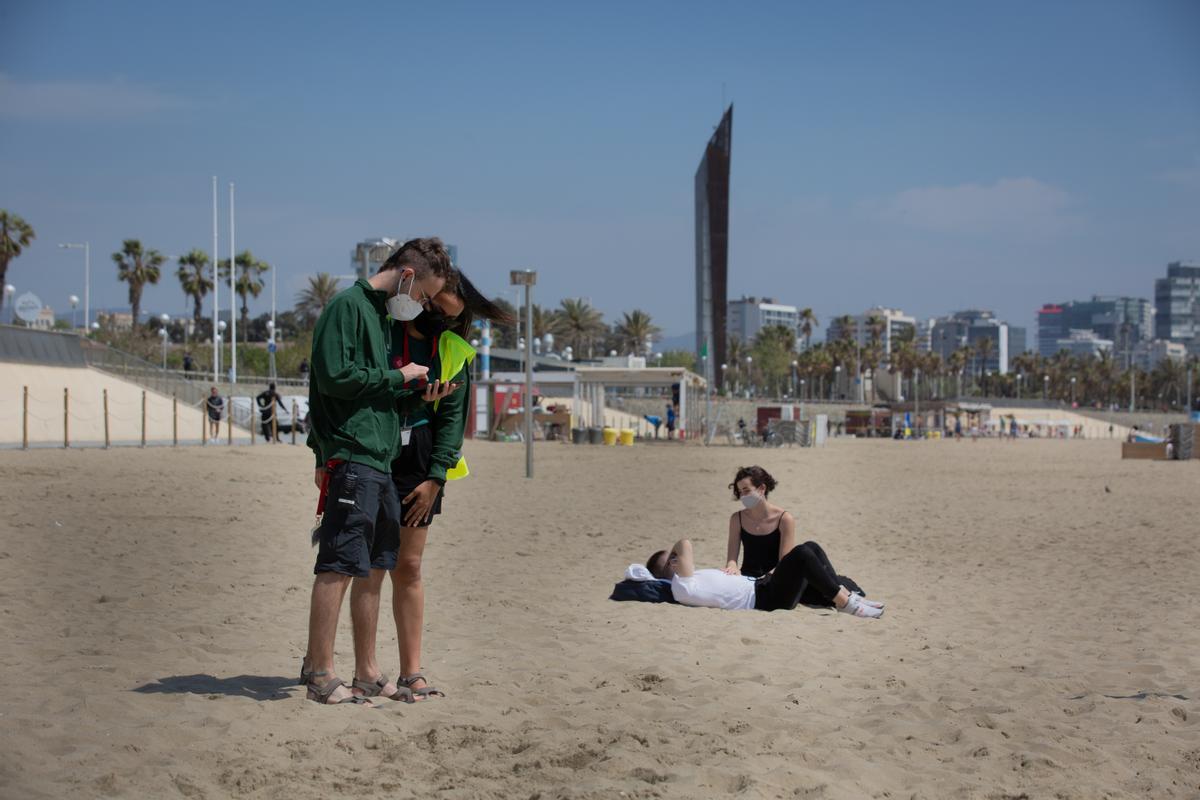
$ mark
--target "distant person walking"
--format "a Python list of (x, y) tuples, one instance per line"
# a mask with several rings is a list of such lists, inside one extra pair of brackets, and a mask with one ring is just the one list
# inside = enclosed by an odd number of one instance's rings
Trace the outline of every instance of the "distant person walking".
[(186, 378), (190, 378), (195, 365), (191, 352), (186, 352), (183, 358), (183, 368)]
[(273, 381), (266, 390), (259, 394), (256, 398), (261, 420), (261, 427), (264, 440), (269, 441), (279, 442), (277, 415), (276, 408), (286, 409), (281, 398), (276, 391), (276, 385)]
[(309, 379), (310, 367), (309, 362), (307, 358), (303, 358), (298, 366), (298, 373), (301, 379), (307, 384)]
[(667, 439), (669, 440), (673, 439), (673, 434), (676, 427), (677, 418), (675, 409), (673, 404), (666, 404), (666, 417)]
[(210, 396), (205, 399), (205, 403), (210, 431), (210, 438), (215, 438), (219, 436), (220, 426), (223, 416), (225, 404), (225, 400), (218, 393), (217, 387), (213, 386), (210, 391)]

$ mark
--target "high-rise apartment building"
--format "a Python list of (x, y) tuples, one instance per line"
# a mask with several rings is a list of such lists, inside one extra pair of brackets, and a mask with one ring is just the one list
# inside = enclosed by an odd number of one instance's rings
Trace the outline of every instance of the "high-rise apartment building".
[(916, 319), (899, 310), (882, 307), (875, 307), (859, 315), (851, 315), (849, 327), (844, 326), (841, 316), (832, 318), (827, 329), (826, 340), (829, 344), (848, 337), (860, 347), (868, 345), (872, 339), (872, 318), (877, 318), (879, 322), (878, 338), (883, 347), (884, 354), (890, 354), (897, 340), (904, 338), (916, 339), (917, 327)]
[(744, 297), (728, 302), (726, 321), (726, 330), (729, 337), (735, 337), (744, 342), (751, 342), (764, 327), (775, 325), (782, 325), (793, 331), (799, 340), (800, 311), (796, 306), (780, 304), (771, 298)]
[[(973, 353), (984, 352), (983, 361), (976, 364), (978, 369), (1003, 374), (1009, 373), (1011, 359), (1026, 350), (1026, 333), (1023, 327), (1010, 325), (995, 318), (993, 312), (985, 310), (965, 310), (934, 320), (930, 340), (930, 350), (937, 353), (944, 359), (948, 359), (953, 352), (965, 347), (970, 348)], [(983, 345), (985, 339), (989, 344)]]
[(710, 386), (715, 384), (715, 366), (726, 361), (726, 311), (728, 260), (728, 240), (732, 118), (732, 103), (725, 112), (717, 128), (708, 142), (694, 179), (695, 199), (696, 304), (696, 353), (707, 356), (704, 365), (705, 376)]
[(1182, 262), (1173, 262), (1168, 265), (1166, 277), (1155, 280), (1155, 338), (1184, 343), (1192, 353), (1200, 353), (1200, 282), (1200, 264), (1186, 264)]
[(1120, 356), (1126, 356), (1138, 342), (1149, 340), (1154, 337), (1154, 308), (1147, 299), (1132, 297), (1097, 296), (1087, 301), (1073, 301), (1057, 304), (1045, 304), (1038, 312), (1038, 353), (1044, 357), (1052, 356), (1059, 351), (1058, 341), (1071, 339), (1071, 330), (1090, 330), (1101, 339), (1112, 342), (1114, 351)]

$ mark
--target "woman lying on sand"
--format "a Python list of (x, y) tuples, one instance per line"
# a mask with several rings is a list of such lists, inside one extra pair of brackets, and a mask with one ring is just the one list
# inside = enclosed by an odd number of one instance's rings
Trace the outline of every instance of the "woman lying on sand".
[[(670, 551), (657, 551), (647, 562), (646, 567), (655, 577), (672, 579), (672, 595), (680, 604), (723, 608), (773, 610), (781, 608), (791, 609), (800, 603), (808, 605), (833, 605), (840, 611), (868, 618), (882, 617), (883, 604), (867, 600), (846, 590), (821, 546), (811, 541), (795, 546), (795, 519), (789, 512), (766, 501), (769, 494), (777, 485), (775, 479), (760, 466), (740, 468), (729, 487), (744, 507), (730, 517), (726, 567), (721, 570), (694, 570), (689, 540), (682, 540)], [(745, 557), (739, 571), (737, 556), (744, 545)]]

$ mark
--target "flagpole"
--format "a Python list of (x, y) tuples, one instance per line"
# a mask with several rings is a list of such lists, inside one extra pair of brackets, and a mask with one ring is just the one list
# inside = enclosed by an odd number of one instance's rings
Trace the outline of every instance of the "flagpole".
[(235, 267), (234, 212), (234, 183), (230, 181), (229, 188), (230, 218), (230, 267), (229, 286), (231, 298), (230, 326), (231, 336), (231, 351), (230, 380), (231, 384), (237, 384), (237, 366), (236, 343), (237, 331), (236, 310)]
[(214, 278), (213, 283), (213, 308), (212, 331), (213, 359), (213, 383), (220, 383), (220, 357), (221, 353), (218, 341), (219, 297), (220, 292), (218, 262), (218, 199), (217, 176), (212, 176), (213, 226), (212, 233), (213, 237), (212, 258), (211, 264)]

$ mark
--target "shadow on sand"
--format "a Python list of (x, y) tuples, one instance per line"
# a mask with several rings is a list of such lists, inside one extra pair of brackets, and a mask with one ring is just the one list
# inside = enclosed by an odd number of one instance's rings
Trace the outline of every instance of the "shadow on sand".
[(205, 674), (194, 674), (166, 677), (131, 690), (139, 693), (150, 694), (154, 693), (239, 696), (261, 701), (288, 699), (291, 695), (286, 689), (297, 686), (295, 677), (244, 675), (221, 678)]

